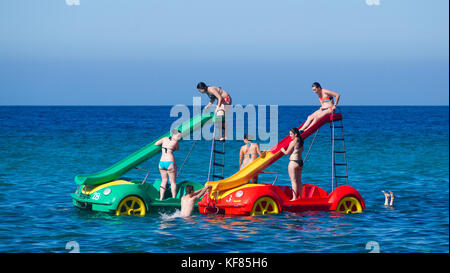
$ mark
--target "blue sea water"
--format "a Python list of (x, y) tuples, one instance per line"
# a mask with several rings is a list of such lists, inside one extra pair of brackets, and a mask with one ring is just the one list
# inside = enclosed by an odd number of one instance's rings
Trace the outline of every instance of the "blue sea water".
[[(330, 212), (281, 213), (277, 215), (254, 217), (236, 217), (194, 214), (191, 218), (177, 217), (177, 213), (149, 214), (144, 217), (114, 216), (106, 214), (80, 211), (72, 206), (71, 194), (75, 189), (74, 176), (81, 173), (93, 173), (104, 169), (139, 149), (167, 131), (175, 118), (169, 116), (170, 106), (127, 107), (5, 106), (0, 108), (0, 150), (2, 157), (0, 164), (0, 252), (68, 252), (67, 243), (75, 240), (81, 252), (368, 252), (371, 244), (376, 244), (381, 252), (449, 252), (449, 107), (342, 106), (349, 171), (349, 183), (361, 193), (366, 202), (366, 210), (362, 214), (342, 215)], [(330, 129), (325, 125), (319, 132), (303, 170), (303, 182), (315, 184), (327, 191), (331, 191)], [(210, 141), (199, 141), (183, 169), (182, 179), (205, 182), (208, 174)], [(279, 139), (287, 135), (289, 128), (299, 126), (316, 107), (279, 106)], [(231, 176), (238, 168), (238, 158), (241, 141), (228, 141), (227, 145), (226, 174)], [(282, 158), (268, 169), (281, 172), (276, 184), (291, 185), (287, 170), (288, 158)], [(179, 166), (191, 148), (192, 141), (183, 141), (176, 155)], [(158, 179), (157, 156), (141, 166), (151, 171), (150, 180)], [(385, 207), (382, 190), (393, 191), (396, 196), (394, 207)], [(126, 176), (142, 179), (146, 174), (133, 170)], [(312, 140), (311, 136), (305, 143), (305, 152)], [(260, 178), (269, 182), (273, 177)]]

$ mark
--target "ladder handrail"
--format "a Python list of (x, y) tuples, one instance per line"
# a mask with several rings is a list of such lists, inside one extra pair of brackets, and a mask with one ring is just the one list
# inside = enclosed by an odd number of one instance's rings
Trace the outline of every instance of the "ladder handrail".
[(149, 175), (149, 171), (145, 169), (141, 168), (135, 167), (135, 169), (143, 171), (147, 173), (144, 179), (141, 184), (144, 184), (146, 181)]
[[(332, 152), (331, 151), (332, 157), (332, 182), (331, 180), (332, 188), (332, 192), (334, 189), (336, 184), (336, 188), (338, 185), (338, 179), (336, 178), (346, 178), (346, 183), (348, 186), (348, 171), (346, 155), (345, 143), (344, 132), (343, 123), (342, 119), (341, 119), (336, 121), (336, 122), (340, 122), (342, 124), (339, 126), (335, 126), (335, 122), (334, 120), (332, 121), (330, 126), (331, 130)], [(337, 173), (336, 167), (337, 165), (341, 166), (345, 165), (345, 176), (338, 176)], [(334, 162), (336, 161), (335, 154), (338, 153), (343, 154), (343, 157), (344, 163), (338, 163)], [(342, 151), (336, 151), (335, 148), (335, 140), (342, 141)], [(335, 128), (340, 128), (341, 130), (341, 134), (342, 138), (335, 138)], [(336, 109), (341, 114), (341, 110), (338, 106)]]
[[(212, 176), (213, 181), (216, 177), (223, 179), (225, 175), (224, 171), (225, 167), (225, 120), (226, 116), (218, 116), (216, 115), (216, 119), (214, 123), (213, 138), (211, 144), (210, 162), (208, 174), (208, 180), (209, 182)], [(215, 200), (211, 200), (209, 192), (208, 195), (207, 202), (209, 208), (211, 204), (214, 207), (218, 197), (218, 191), (216, 191), (216, 196)], [(221, 131), (221, 138), (217, 140), (217, 133), (218, 131), (216, 127), (218, 123), (217, 118), (220, 118)], [(222, 164), (216, 163), (216, 154), (222, 154)], [(222, 169), (221, 176), (216, 174), (216, 166), (220, 166)], [(222, 151), (220, 151), (217, 148), (216, 141), (222, 142)]]
[(211, 168), (212, 164), (213, 156), (214, 143), (215, 139), (216, 126), (214, 122), (213, 126), (214, 124), (213, 132), (213, 136), (211, 144), (211, 148), (210, 161), (208, 173), (208, 180), (206, 181), (210, 181)]
[(279, 174), (278, 172), (272, 172), (262, 171), (264, 172), (260, 172), (261, 175), (261, 173), (268, 174), (276, 174), (276, 176), (273, 183), (271, 184), (274, 185), (278, 178)]
[[(346, 160), (347, 155), (348, 154), (344, 153), (344, 158), (346, 173), (346, 182), (347, 186), (349, 184), (348, 181), (348, 171), (347, 158)], [(342, 132), (343, 146), (343, 150), (346, 151), (344, 136), (343, 123), (342, 119), (341, 121), (342, 127)]]
[(304, 166), (308, 158), (308, 156), (312, 147), (317, 136), (320, 129), (319, 127), (316, 131), (313, 139), (308, 150), (304, 160), (303, 161), (304, 165), (303, 163)]
[(332, 176), (331, 174), (332, 181), (331, 183), (332, 191), (334, 191), (335, 175), (335, 171), (334, 173), (335, 168), (334, 161), (335, 156), (334, 147), (334, 119), (331, 123), (331, 134), (332, 150), (331, 154), (332, 158)]
[(184, 166), (192, 151), (195, 145), (197, 140), (194, 140), (194, 141), (188, 153), (179, 170), (177, 175), (176, 176), (177, 179), (178, 177), (181, 173), (183, 169), (183, 165)]

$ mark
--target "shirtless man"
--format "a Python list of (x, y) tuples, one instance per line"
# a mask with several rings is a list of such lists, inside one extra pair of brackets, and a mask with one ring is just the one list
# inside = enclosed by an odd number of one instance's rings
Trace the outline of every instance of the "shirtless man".
[(204, 110), (208, 109), (217, 99), (217, 107), (215, 112), (217, 116), (223, 116), (224, 119), (225, 135), (220, 137), (220, 141), (227, 139), (228, 133), (228, 128), (226, 120), (226, 116), (228, 111), (231, 107), (232, 101), (231, 97), (228, 92), (219, 87), (211, 86), (207, 86), (204, 82), (200, 82), (196, 85), (199, 92), (205, 94), (210, 98), (210, 102), (204, 107)]
[(206, 186), (200, 190), (194, 192), (193, 187), (192, 185), (187, 185), (186, 188), (186, 193), (181, 199), (181, 217), (186, 217), (191, 216), (194, 208), (195, 202), (203, 196), (203, 195), (207, 190), (212, 188), (211, 184)]

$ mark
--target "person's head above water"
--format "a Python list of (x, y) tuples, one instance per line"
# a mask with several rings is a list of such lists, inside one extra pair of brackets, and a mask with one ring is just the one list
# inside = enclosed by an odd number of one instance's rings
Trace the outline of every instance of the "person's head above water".
[(291, 131), (290, 132), (289, 134), (292, 139), (297, 138), (301, 146), (303, 146), (303, 140), (301, 136), (301, 134), (298, 128), (293, 128), (289, 130)]
[(192, 185), (187, 185), (185, 188), (185, 194), (189, 194), (195, 191), (194, 190), (194, 189)]
[(197, 90), (198, 88), (199, 92), (203, 93), (207, 91), (208, 86), (203, 82), (199, 82), (197, 85)]
[(320, 84), (318, 82), (314, 82), (312, 85), (312, 88), (313, 92), (318, 93), (322, 89)]

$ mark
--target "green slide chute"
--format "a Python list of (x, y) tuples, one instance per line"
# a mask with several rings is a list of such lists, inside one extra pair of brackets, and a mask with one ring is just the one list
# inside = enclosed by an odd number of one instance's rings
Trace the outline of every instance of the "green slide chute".
[[(117, 179), (129, 171), (147, 160), (160, 153), (162, 147), (153, 145), (161, 138), (170, 136), (171, 132), (168, 132), (151, 143), (134, 153), (104, 170), (93, 174), (85, 175), (76, 175), (75, 180), (76, 184), (93, 185), (104, 183)], [(214, 113), (210, 113), (208, 114), (198, 115), (187, 121), (181, 124), (177, 129), (180, 130), (183, 137), (202, 127), (210, 120), (214, 117)]]

